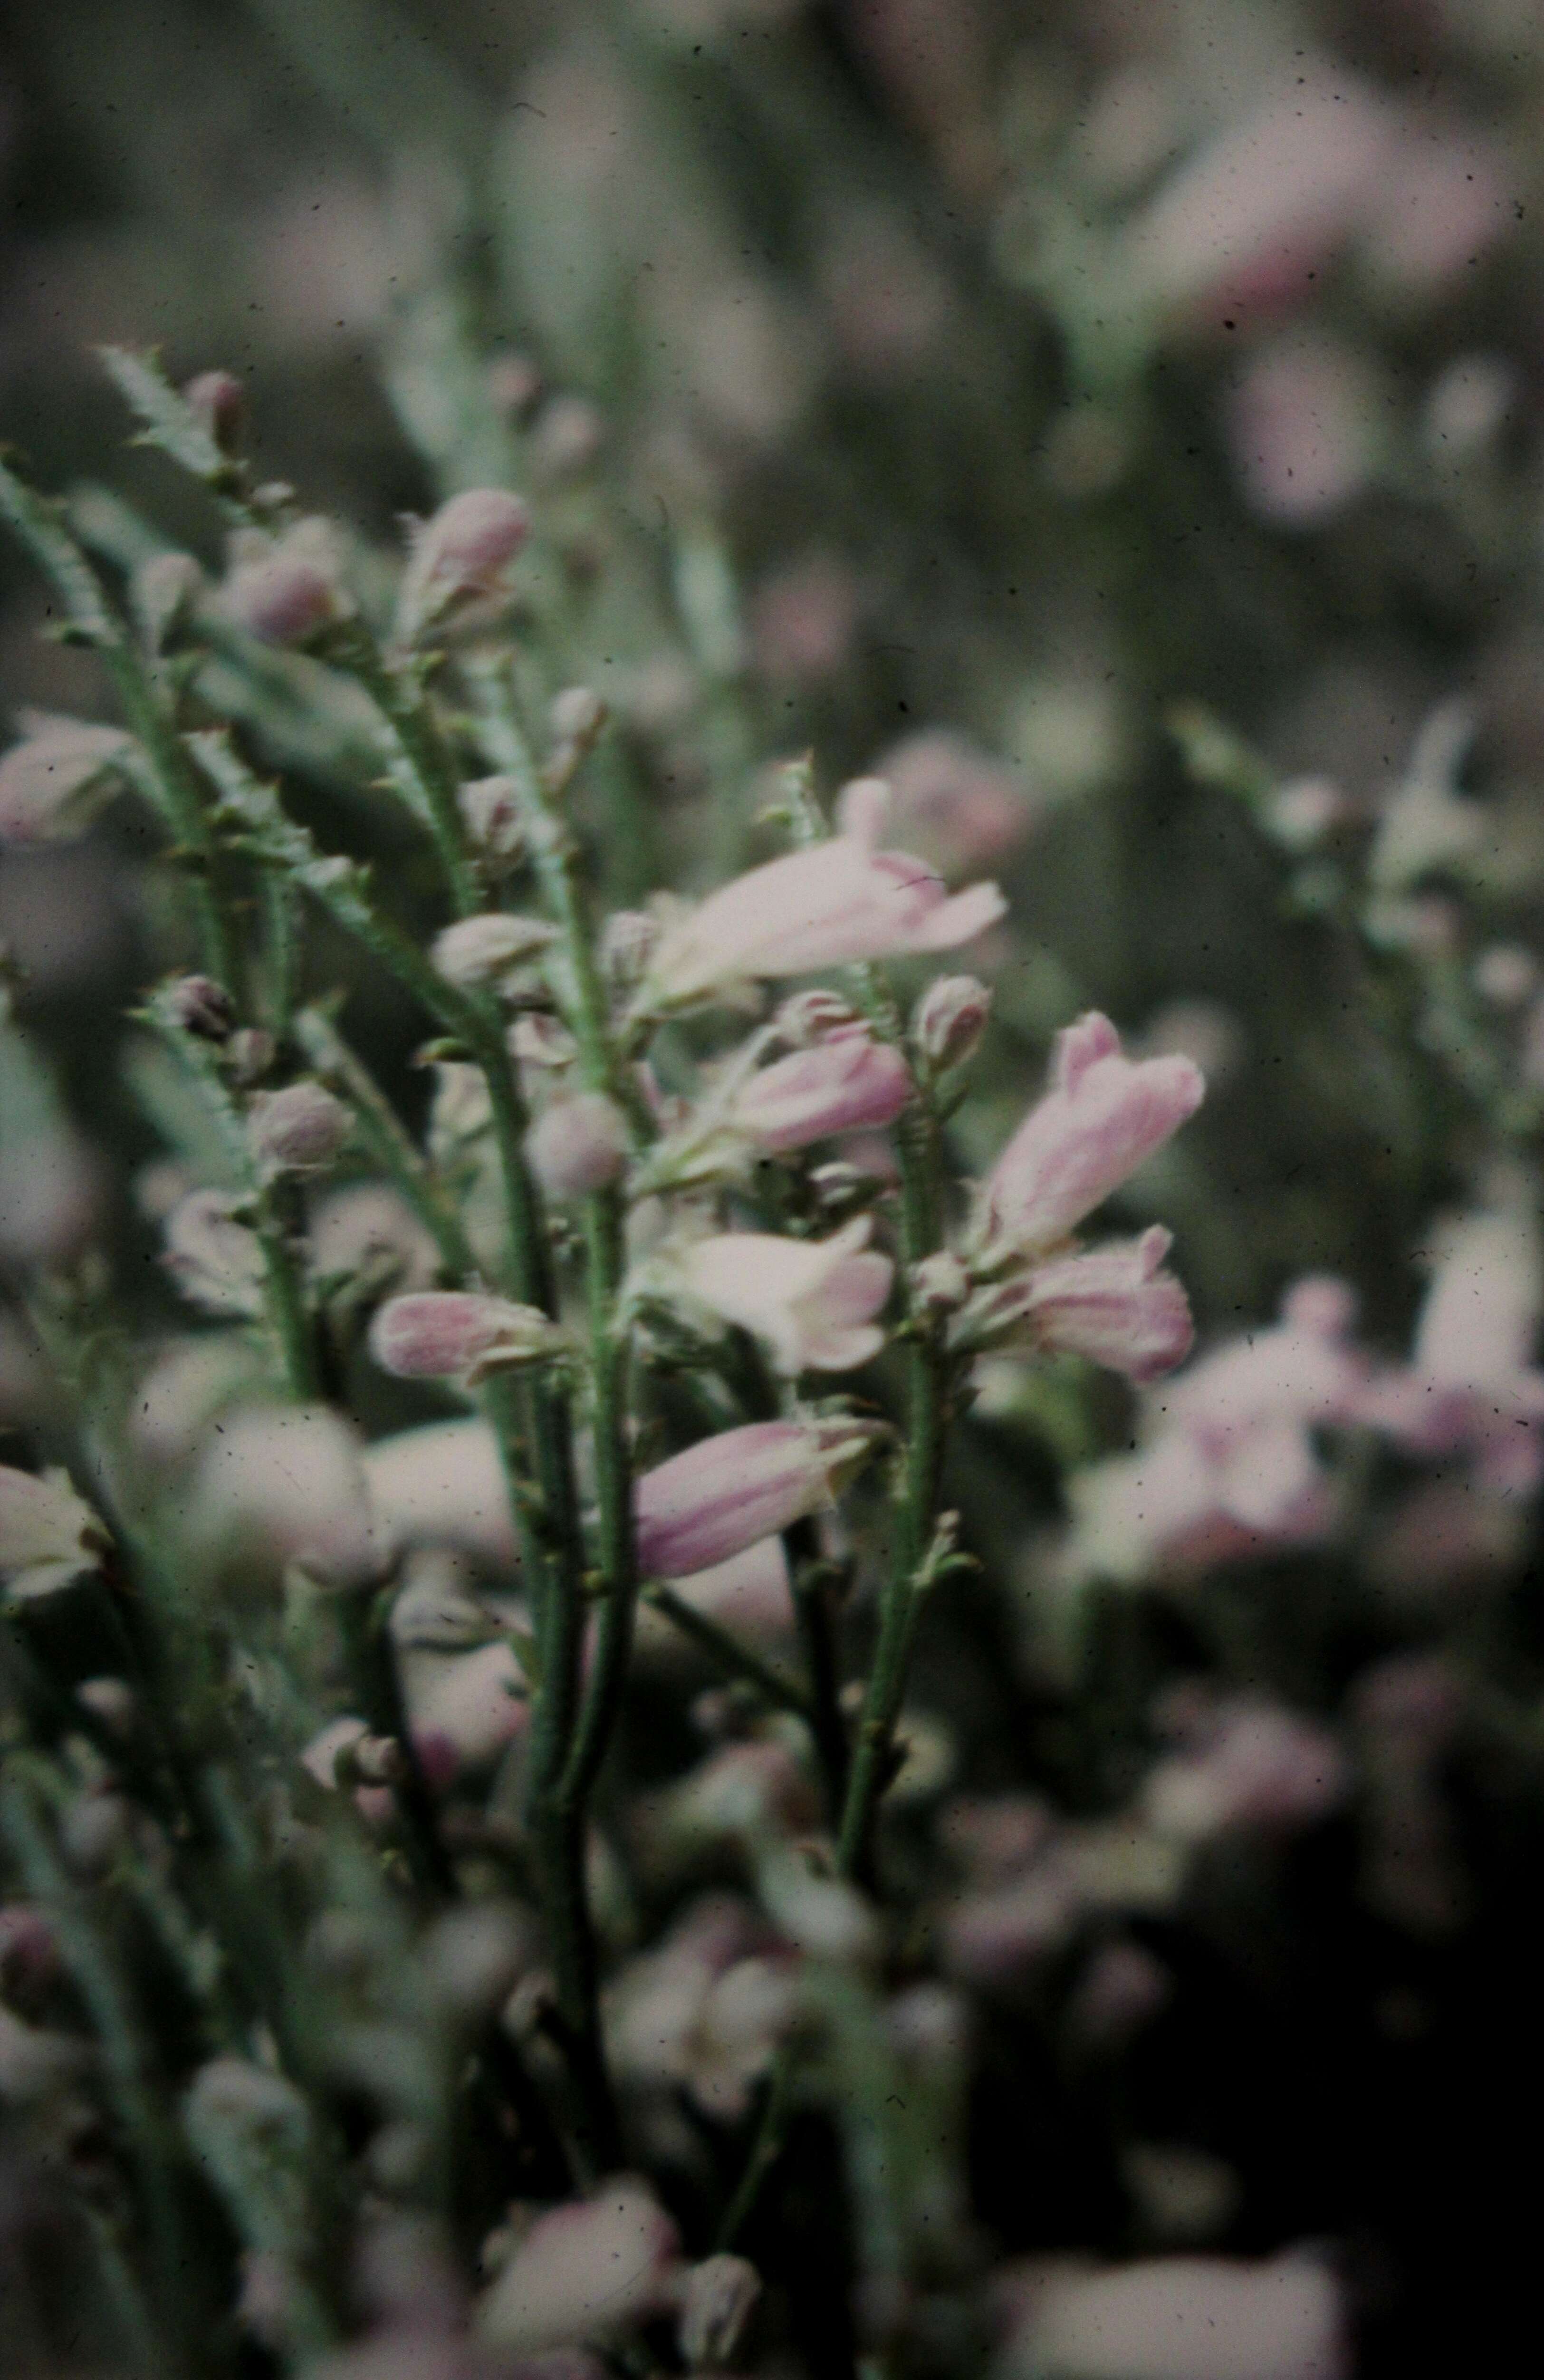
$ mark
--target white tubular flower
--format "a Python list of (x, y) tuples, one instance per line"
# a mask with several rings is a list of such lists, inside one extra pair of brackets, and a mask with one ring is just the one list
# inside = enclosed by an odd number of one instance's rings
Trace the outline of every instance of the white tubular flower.
[(564, 1334), (538, 1309), (498, 1297), (469, 1293), (428, 1291), (392, 1299), (378, 1311), (369, 1332), (370, 1352), (382, 1369), (402, 1378), (464, 1378), (474, 1386), (494, 1371), (549, 1358), (567, 1344)]
[(437, 937), (430, 953), (433, 966), (445, 980), (459, 988), (471, 989), (497, 982), (546, 949), (555, 938), (556, 929), (540, 920), (502, 912), (488, 912), (456, 921)]
[(790, 1378), (806, 1370), (846, 1371), (867, 1362), (884, 1344), (884, 1331), (875, 1319), (888, 1296), (893, 1270), (889, 1258), (868, 1249), (873, 1218), (862, 1215), (825, 1242), (808, 1242), (754, 1232), (715, 1234), (686, 1245), (675, 1259), (676, 1274), (684, 1292), (726, 1320), (748, 1330), (766, 1346), (778, 1371)]
[(0, 1584), (6, 1602), (38, 1600), (98, 1568), (111, 1542), (97, 1514), (75, 1491), (66, 1473), (56, 1468), (38, 1476), (0, 1464)]
[(209, 1313), (253, 1318), (262, 1312), (264, 1268), (261, 1247), (254, 1232), (234, 1217), (235, 1199), (221, 1191), (199, 1190), (183, 1198), (165, 1220), (163, 1261), (185, 1297)]
[(644, 2181), (622, 2176), (608, 2181), (596, 2197), (561, 2205), (537, 2220), (478, 2303), (475, 2327), (484, 2338), (515, 2354), (531, 2355), (589, 2338), (617, 2338), (674, 2305), (682, 2267), (678, 2232)]
[(843, 802), (840, 832), (827, 842), (771, 861), (732, 880), (667, 927), (652, 956), (635, 1004), (645, 1014), (684, 1006), (750, 980), (785, 978), (861, 961), (951, 949), (972, 940), (1005, 914), (1006, 905), (996, 885), (983, 881), (952, 897), (935, 870), (915, 856), (875, 849), (883, 792), (875, 781), (859, 781)]

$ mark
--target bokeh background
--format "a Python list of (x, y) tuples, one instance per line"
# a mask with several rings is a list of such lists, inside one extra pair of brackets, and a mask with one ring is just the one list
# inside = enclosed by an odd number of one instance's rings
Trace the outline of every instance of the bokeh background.
[[(0, 432), (120, 562), (170, 539), (218, 563), (208, 520), (160, 457), (132, 449), (92, 346), (157, 344), (173, 376), (225, 365), (247, 381), (261, 466), (381, 548), (445, 486), (512, 479), (542, 504), (546, 632), (613, 707), (619, 737), (592, 825), (613, 896), (700, 885), (754, 851), (766, 763), (813, 746), (825, 783), (877, 768), (894, 779), (905, 841), (953, 875), (997, 874), (1014, 915), (989, 954), (997, 1011), (959, 1148), (981, 1163), (1037, 1087), (1054, 1030), (1097, 1004), (1144, 1050), (1189, 1050), (1212, 1082), (1205, 1111), (1131, 1196), (1174, 1229), (1203, 1346), (1262, 1330), (1302, 1275), (1351, 1283), (1365, 1347), (1387, 1362), (1409, 1347), (1446, 1216), (1504, 1216), (1514, 1235), (1489, 1277), (1526, 1368), (1538, 1306), (1534, 1232), (1544, 1032), (1536, 962), (1544, 861), (1544, 32), (1534, 0), (10, 0), (0, 30)], [(1005, 2337), (1047, 2257), (1322, 2251), (1368, 2374), (1479, 2366), (1534, 2305), (1544, 1849), (1544, 1612), (1529, 1475), (1490, 1484), (1357, 1440), (1334, 1451), (1344, 1519), (1309, 1546), (1264, 1535), (1166, 1576), (1164, 1548), (1080, 1563), (1066, 1484), (1152, 1429), (1112, 1387), (1069, 1373), (985, 1380), (955, 1487), (986, 1572), (928, 1628), (920, 1686), (957, 1812), (1051, 1805), (1070, 1824), (1128, 1810), (1159, 1763), (1244, 1701), (1287, 1716), (1324, 1791), (1264, 1791), (1190, 1830), (1182, 1875), (1070, 1887), (1002, 1966), (954, 1953), (978, 2001), (971, 2211), (1004, 2270)], [(8, 1257), (70, 1236), (69, 1194), (145, 1232), (151, 1140), (104, 1023), (164, 961), (168, 928), (129, 820), (81, 845), (0, 856), (0, 930), (25, 976), (18, 1008), (100, 1150), (35, 1193), (37, 1135), (67, 1129), (18, 1056), (0, 1086), (0, 1239)], [(5, 705), (107, 714), (88, 662), (47, 640), (37, 581), (0, 552), (0, 679)], [(344, 718), (279, 752), (325, 815), (392, 856)], [(365, 988), (367, 1040), (410, 1099), (404, 1020)], [(0, 1338), (0, 1418), (27, 1405), (23, 1357)]]

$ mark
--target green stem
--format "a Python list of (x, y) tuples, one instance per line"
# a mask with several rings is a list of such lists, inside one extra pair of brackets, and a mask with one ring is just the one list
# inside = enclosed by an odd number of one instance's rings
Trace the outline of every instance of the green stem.
[(826, 1818), (834, 1830), (839, 1824), (846, 1793), (850, 1755), (848, 1734), (839, 1702), (840, 1682), (831, 1597), (839, 1572), (822, 1558), (814, 1522), (806, 1518), (784, 1532), (783, 1542), (808, 1687), (805, 1709), (819, 1762)]
[(644, 1601), (658, 1611), (700, 1649), (727, 1676), (742, 1680), (753, 1687), (769, 1706), (790, 1712), (814, 1728), (810, 1700), (798, 1686), (782, 1676), (706, 1614), (699, 1611), (666, 1583), (655, 1582), (644, 1589)]
[(467, 851), (459, 810), (457, 772), (411, 662), (397, 669), (389, 668), (369, 633), (357, 622), (335, 632), (325, 657), (352, 675), (369, 696), (386, 729), (386, 755), (391, 780), (406, 805), (432, 834), (454, 906), (461, 917), (471, 916), (486, 905), (484, 890)]

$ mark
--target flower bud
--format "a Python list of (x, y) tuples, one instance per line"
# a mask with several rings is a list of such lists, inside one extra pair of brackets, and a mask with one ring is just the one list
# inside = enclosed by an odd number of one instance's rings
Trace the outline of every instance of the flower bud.
[(164, 551), (151, 557), (134, 572), (130, 589), (132, 607), (151, 652), (159, 654), (173, 630), (183, 624), (203, 584), (203, 575), (194, 556), (178, 551)]
[(237, 1087), (247, 1088), (260, 1080), (272, 1068), (277, 1053), (273, 1034), (262, 1026), (241, 1027), (232, 1034), (226, 1049), (227, 1062), (231, 1078)]
[(492, 775), (463, 783), (457, 793), (458, 808), (469, 841), (490, 874), (504, 873), (515, 866), (524, 855), (525, 839), (515, 780), (506, 775)]
[(233, 456), (239, 452), (246, 428), (247, 400), (245, 386), (237, 377), (227, 370), (216, 369), (200, 373), (188, 382), (182, 390), (183, 398), (199, 423), (223, 455)]
[(726, 2370), (732, 2365), (764, 2288), (759, 2273), (747, 2259), (730, 2253), (718, 2253), (690, 2268), (685, 2278), (677, 2331), (680, 2352), (690, 2370)]
[(301, 646), (327, 627), (348, 616), (350, 606), (342, 586), (341, 567), (328, 522), (314, 518), (302, 522), (275, 541), (259, 537), (254, 544), (242, 540), (220, 595), (222, 607), (234, 623), (260, 642), (282, 647)]
[(991, 1008), (992, 995), (986, 987), (971, 976), (959, 976), (936, 979), (918, 1002), (911, 1019), (911, 1038), (922, 1057), (937, 1073), (965, 1063), (979, 1045)]
[(87, 828), (121, 786), (123, 760), (135, 750), (134, 739), (120, 729), (44, 713), (23, 713), (26, 738), (0, 758), (0, 844), (74, 839)]
[(472, 989), (498, 981), (549, 946), (555, 938), (555, 929), (541, 920), (501, 912), (490, 912), (463, 919), (443, 930), (436, 939), (429, 954), (436, 970), (444, 979), (462, 989)]
[(504, 591), (505, 573), (526, 541), (530, 526), (528, 510), (519, 497), (500, 489), (473, 489), (453, 497), (415, 532), (400, 594), (398, 631), (403, 642), (411, 643), (429, 626), (455, 610), (495, 598)]
[(98, 1568), (111, 1543), (96, 1512), (76, 1493), (64, 1471), (53, 1470), (40, 1477), (0, 1464), (0, 1582), (6, 1602), (40, 1598)]
[(565, 1344), (563, 1334), (539, 1309), (497, 1297), (460, 1292), (424, 1292), (392, 1299), (377, 1312), (368, 1335), (371, 1354), (383, 1370), (402, 1378), (446, 1378), (464, 1376), (473, 1386), (495, 1370), (549, 1358)]
[(773, 1029), (779, 1038), (796, 1050), (804, 1050), (831, 1039), (866, 1030), (858, 1011), (839, 994), (822, 988), (794, 995), (781, 1003), (773, 1019)]
[(272, 1093), (257, 1093), (250, 1101), (247, 1117), (247, 1140), (253, 1157), (263, 1174), (323, 1170), (333, 1161), (348, 1139), (353, 1122), (349, 1109), (319, 1083), (303, 1079)]
[(164, 989), (165, 1013), (177, 1026), (202, 1038), (223, 1044), (230, 1036), (235, 1012), (232, 997), (223, 986), (208, 976), (191, 975), (175, 979)]
[(647, 911), (626, 910), (610, 913), (603, 921), (598, 940), (597, 956), (605, 979), (615, 996), (626, 999), (642, 980), (661, 931), (661, 920)]
[(598, 733), (607, 716), (607, 707), (601, 697), (589, 686), (580, 685), (565, 688), (554, 698), (549, 710), (549, 721), (553, 736), (561, 742), (588, 742)]
[(581, 1092), (551, 1102), (527, 1133), (525, 1145), (527, 1160), (545, 1194), (559, 1202), (585, 1195), (616, 1179), (624, 1163), (629, 1146), (626, 1121), (614, 1102), (602, 1092)]
[(887, 1433), (877, 1425), (844, 1418), (754, 1424), (731, 1429), (703, 1440), (637, 1479), (634, 1497), (639, 1569), (645, 1576), (672, 1579), (709, 1569), (830, 1503), (850, 1476), (867, 1461)]
[(915, 1264), (910, 1276), (913, 1306), (933, 1313), (951, 1312), (963, 1305), (971, 1293), (971, 1281), (968, 1269), (959, 1257), (945, 1248)]

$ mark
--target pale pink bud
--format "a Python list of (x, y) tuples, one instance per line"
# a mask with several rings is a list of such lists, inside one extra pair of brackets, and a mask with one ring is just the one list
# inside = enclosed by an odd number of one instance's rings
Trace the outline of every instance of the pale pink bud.
[(529, 1130), (525, 1142), (526, 1158), (543, 1191), (555, 1201), (564, 1201), (595, 1191), (616, 1179), (624, 1163), (629, 1145), (626, 1120), (610, 1098), (600, 1092), (579, 1092), (550, 1103)]
[(215, 369), (198, 374), (186, 384), (181, 394), (193, 415), (223, 454), (232, 455), (239, 450), (246, 425), (247, 398), (244, 383), (229, 370)]
[(1048, 1246), (1060, 1239), (1115, 1190), (1194, 1112), (1204, 1094), (1204, 1079), (1191, 1061), (1176, 1055), (1132, 1062), (1122, 1054), (1116, 1028), (1104, 1015), (1092, 1012), (1058, 1037), (1050, 1090), (1029, 1114), (998, 1159), (983, 1187), (977, 1230), (989, 1240), (1022, 1247)]
[(847, 1479), (868, 1459), (885, 1433), (875, 1425), (846, 1418), (819, 1421), (782, 1421), (745, 1426), (708, 1438), (638, 1478), (634, 1500), (639, 1567), (645, 1576), (667, 1579), (688, 1575), (715, 1567), (808, 1514), (829, 1506)]
[(37, 1599), (99, 1568), (110, 1541), (96, 1512), (76, 1493), (64, 1471), (54, 1470), (38, 1476), (0, 1464), (0, 1583), (8, 1602)]
[(151, 556), (134, 572), (131, 583), (131, 600), (135, 614), (151, 651), (159, 653), (174, 627), (180, 625), (186, 619), (203, 585), (203, 575), (194, 556), (178, 551), (165, 551)]
[(163, 1260), (183, 1294), (209, 1313), (255, 1316), (261, 1312), (265, 1269), (260, 1245), (254, 1232), (234, 1218), (232, 1197), (216, 1190), (199, 1190), (178, 1202), (165, 1221)]
[(565, 688), (555, 697), (550, 706), (549, 718), (552, 734), (560, 742), (587, 742), (597, 735), (607, 717), (607, 707), (600, 696), (589, 686), (579, 685)]
[(866, 800), (866, 780), (847, 791), (843, 832), (829, 841), (771, 861), (733, 880), (665, 929), (638, 997), (646, 1009), (682, 1006), (747, 980), (801, 975), (838, 965), (949, 949), (972, 940), (1006, 912), (997, 886), (983, 882), (951, 897), (935, 871), (910, 854), (876, 851), (871, 840), (879, 804)]
[(841, 1132), (888, 1125), (911, 1098), (912, 1083), (905, 1061), (898, 1050), (856, 1030), (801, 1050), (754, 1074), (734, 1097), (726, 1120), (768, 1154), (792, 1150)]
[(935, 979), (918, 1002), (911, 1020), (911, 1037), (920, 1053), (933, 1069), (941, 1072), (963, 1063), (976, 1051), (990, 1013), (992, 996), (986, 986), (971, 976), (959, 976)]
[(879, 1352), (885, 1334), (875, 1319), (888, 1296), (893, 1269), (889, 1258), (867, 1249), (873, 1218), (862, 1215), (826, 1241), (799, 1241), (774, 1234), (737, 1232), (712, 1235), (689, 1245), (678, 1255), (677, 1270), (683, 1292), (765, 1342), (778, 1370), (790, 1378), (806, 1369), (839, 1371), (854, 1368)]
[(925, 730), (904, 738), (885, 755), (880, 767), (893, 790), (895, 831), (919, 844), (924, 856), (951, 870), (982, 866), (1000, 857), (1022, 839), (1038, 814), (1027, 788), (1009, 770), (962, 735), (947, 730)]
[(400, 595), (399, 633), (406, 642), (453, 610), (499, 597), (505, 589), (507, 569), (525, 544), (530, 526), (528, 509), (517, 495), (498, 489), (473, 489), (450, 499), (427, 523), (416, 528)]
[(525, 2356), (594, 2338), (616, 2338), (669, 2309), (675, 2300), (681, 2265), (678, 2233), (645, 2182), (626, 2176), (607, 2181), (594, 2198), (561, 2205), (537, 2220), (478, 2303), (476, 2326), (482, 2337), (502, 2349)]
[(490, 871), (504, 871), (514, 866), (525, 853), (525, 836), (515, 781), (507, 775), (493, 775), (464, 783), (457, 791), (458, 808), (469, 842)]
[(1010, 1332), (1046, 1351), (1076, 1354), (1140, 1383), (1153, 1379), (1181, 1361), (1192, 1344), (1192, 1325), (1184, 1288), (1174, 1275), (1161, 1269), (1172, 1237), (1162, 1226), (1154, 1226), (1136, 1240), (1112, 1243), (1091, 1251), (1049, 1260), (1019, 1279), (982, 1293), (979, 1323), (971, 1308), (961, 1318), (965, 1342), (980, 1343)]
[(555, 938), (556, 929), (540, 920), (502, 912), (489, 912), (457, 921), (436, 937), (430, 954), (435, 970), (446, 980), (464, 990), (496, 982), (546, 949)]
[(322, 1170), (332, 1164), (345, 1145), (353, 1126), (350, 1110), (318, 1082), (303, 1079), (272, 1093), (255, 1093), (247, 1112), (247, 1140), (254, 1160), (264, 1174)]
[(304, 644), (322, 630), (347, 616), (350, 608), (341, 584), (341, 569), (329, 524), (314, 518), (301, 523), (275, 542), (243, 545), (220, 593), (222, 608), (237, 625), (260, 642), (285, 647)]
[(163, 996), (166, 1012), (175, 1024), (187, 1032), (217, 1043), (226, 1041), (231, 1032), (235, 1012), (232, 997), (223, 987), (207, 976), (191, 975), (177, 978), (166, 987)]
[(722, 2371), (732, 2365), (763, 2291), (763, 2281), (755, 2267), (743, 2257), (720, 2252), (690, 2268), (685, 2277), (677, 2329), (679, 2350), (690, 2371)]
[(564, 1343), (561, 1330), (538, 1309), (501, 1298), (468, 1293), (431, 1291), (393, 1298), (378, 1311), (368, 1334), (371, 1354), (383, 1370), (402, 1378), (466, 1378), (473, 1385), (495, 1370), (549, 1358)]
[(122, 762), (135, 749), (134, 739), (120, 729), (43, 713), (23, 714), (26, 739), (0, 758), (0, 844), (72, 839), (83, 832), (123, 783)]

